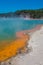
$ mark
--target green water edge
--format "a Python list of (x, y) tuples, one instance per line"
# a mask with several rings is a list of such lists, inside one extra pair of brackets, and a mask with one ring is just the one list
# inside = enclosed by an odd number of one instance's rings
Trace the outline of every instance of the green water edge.
[[(16, 40), (16, 37), (12, 37), (14, 36), (8, 38), (6, 37), (7, 38), (2, 37), (4, 38), (0, 37), (0, 50), (4, 48), (3, 47), (6, 45), (9, 45), (11, 42)], [(5, 41), (7, 43), (2, 43)], [(4, 45), (3, 46), (3, 44), (4, 44)]]

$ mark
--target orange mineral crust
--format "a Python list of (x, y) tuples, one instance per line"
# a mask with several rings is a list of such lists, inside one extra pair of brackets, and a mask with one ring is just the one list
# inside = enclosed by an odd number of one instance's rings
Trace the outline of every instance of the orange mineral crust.
[(6, 46), (1, 50), (0, 51), (0, 62), (4, 61), (12, 57), (12, 56), (16, 56), (19, 50), (23, 50), (27, 45), (28, 38), (29, 40), (30, 38), (31, 37), (25, 34), (20, 32), (21, 33), (17, 33), (17, 35), (20, 34), (14, 42), (13, 40), (10, 44), (6, 44)]

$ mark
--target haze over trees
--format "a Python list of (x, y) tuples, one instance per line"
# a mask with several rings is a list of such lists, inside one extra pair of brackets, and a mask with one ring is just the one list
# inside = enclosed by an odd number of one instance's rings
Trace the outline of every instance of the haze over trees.
[(32, 10), (19, 10), (15, 12), (4, 13), (0, 13), (0, 17), (24, 17), (28, 16), (30, 18), (43, 18), (43, 7), (42, 9)]

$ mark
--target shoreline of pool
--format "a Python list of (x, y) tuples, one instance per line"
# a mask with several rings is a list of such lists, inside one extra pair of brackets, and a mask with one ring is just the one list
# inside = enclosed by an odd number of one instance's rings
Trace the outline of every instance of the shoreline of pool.
[[(31, 30), (20, 31), (20, 32), (18, 32), (16, 34), (17, 35), (17, 40), (11, 42), (11, 44), (7, 46), (6, 48), (4, 48), (4, 50), (0, 52), (0, 55), (1, 55), (0, 61), (4, 60), (3, 61), (7, 59), (8, 60), (9, 56), (11, 58), (11, 57), (16, 56), (16, 51), (18, 48), (22, 48), (23, 47), (24, 48), (25, 47), (25, 43), (26, 43), (26, 45), (28, 45), (27, 42), (32, 38), (30, 38), (31, 33), (34, 33), (35, 31), (40, 30), (43, 25), (39, 25), (34, 28)], [(10, 55), (9, 55), (9, 52), (10, 52)], [(6, 57), (3, 57), (3, 56), (6, 56)], [(5, 53), (3, 53), (5, 51)], [(14, 43), (16, 43), (14, 44)], [(16, 50), (15, 49), (16, 48)], [(20, 43), (21, 43), (21, 44)], [(20, 44), (20, 45), (19, 45)], [(15, 47), (15, 48), (14, 47)], [(16, 48), (17, 47), (17, 48)], [(8, 51), (7, 51), (8, 50)], [(13, 50), (13, 51), (12, 50)], [(15, 53), (14, 53), (15, 52)], [(3, 58), (2, 57), (3, 57)]]
[(39, 19), (27, 18), (22, 18), (25, 20), (43, 20), (43, 19)]
[[(28, 36), (26, 38), (30, 35), (30, 41), (31, 39), (31, 32), (33, 37), (33, 35), (36, 31), (41, 30), (41, 28), (43, 25), (38, 25), (38, 26), (31, 30), (26, 31), (28, 30), (24, 31), (18, 32), (16, 34), (19, 40), (21, 39), (19, 38), (23, 36), (21, 35), (27, 35), (28, 33)], [(5, 61), (1, 62), (1, 64), (7, 63), (6, 64), (8, 63), (8, 65), (11, 59), (13, 61), (10, 63), (14, 63), (15, 61), (15, 57), (16, 58), (16, 60), (19, 64), (19, 61), (17, 59), (23, 60), (17, 57), (20, 57), (17, 55), (16, 57), (13, 56), (8, 59)], [(28, 48), (30, 43), (29, 39), (28, 38), (26, 42), (27, 43), (28, 41)], [(27, 56), (29, 54), (28, 52)], [(23, 38), (24, 40), (24, 37)], [(20, 41), (20, 43), (21, 43), (21, 42)], [(33, 44), (33, 46), (34, 46), (34, 45)], [(15, 63), (15, 64), (16, 64), (17, 63)]]
[(34, 28), (30, 30), (27, 30), (16, 32), (16, 36), (19, 37), (20, 33), (26, 34), (27, 33), (31, 33), (36, 31), (40, 29), (43, 25), (41, 24), (39, 25), (38, 25)]

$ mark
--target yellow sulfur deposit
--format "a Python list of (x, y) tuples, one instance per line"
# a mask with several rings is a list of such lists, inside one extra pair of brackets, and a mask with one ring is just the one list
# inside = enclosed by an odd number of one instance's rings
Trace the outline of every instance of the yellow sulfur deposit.
[[(28, 35), (21, 33), (21, 34), (17, 40), (16, 38), (16, 40), (11, 42), (11, 43), (7, 45), (6, 43), (6, 46), (1, 50), (0, 51), (0, 62), (4, 61), (8, 59), (13, 56), (16, 56), (18, 52), (20, 49), (24, 51), (25, 51), (25, 46), (27, 45), (27, 41), (30, 37)], [(20, 34), (20, 33), (19, 32), (19, 34)]]

